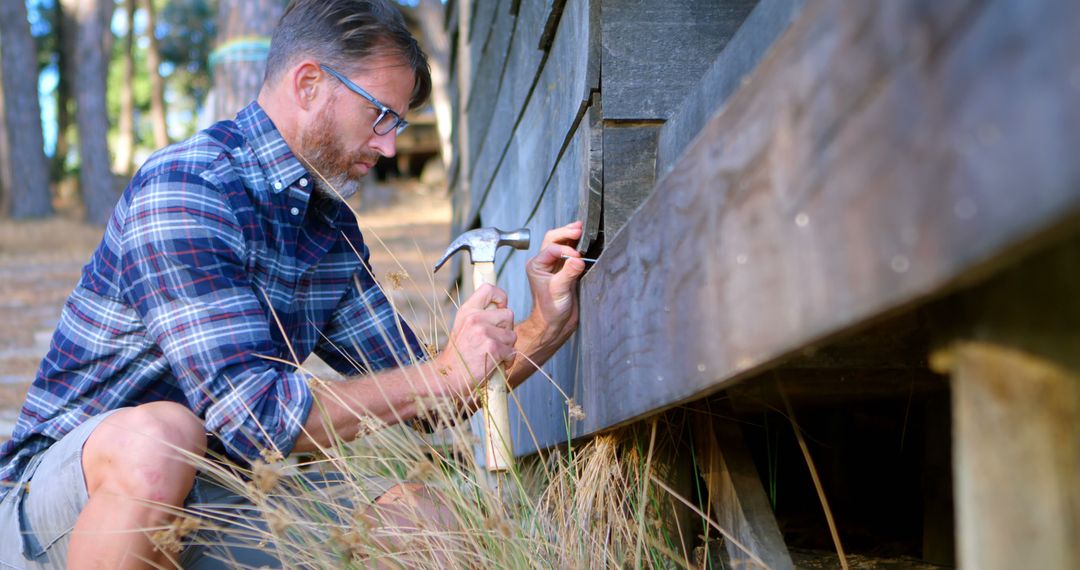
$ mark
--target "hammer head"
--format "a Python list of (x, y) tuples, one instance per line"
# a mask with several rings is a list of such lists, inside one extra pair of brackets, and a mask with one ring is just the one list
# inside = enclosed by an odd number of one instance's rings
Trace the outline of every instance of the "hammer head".
[(456, 252), (463, 249), (469, 251), (472, 264), (487, 262), (494, 262), (496, 250), (499, 246), (510, 246), (516, 249), (527, 249), (530, 244), (530, 230), (523, 228), (511, 231), (503, 231), (496, 228), (479, 228), (461, 234), (449, 245), (444, 254), (435, 266), (435, 272)]

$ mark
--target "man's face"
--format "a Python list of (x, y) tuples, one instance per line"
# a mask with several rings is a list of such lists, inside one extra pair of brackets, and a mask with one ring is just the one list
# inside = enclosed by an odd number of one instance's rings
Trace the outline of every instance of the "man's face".
[[(300, 138), (301, 155), (315, 176), (315, 191), (337, 199), (345, 199), (359, 191), (360, 179), (370, 171), (381, 156), (393, 156), (396, 152), (396, 134), (394, 130), (384, 135), (377, 135), (371, 128), (381, 112), (372, 103), (348, 89), (330, 74), (324, 74), (325, 87), (329, 88), (325, 102), (314, 119), (302, 132)], [(378, 57), (365, 60), (362, 71), (349, 74), (346, 70), (338, 70), (382, 103), (401, 115), (405, 114), (412, 93), (414, 78), (413, 70), (398, 57)]]

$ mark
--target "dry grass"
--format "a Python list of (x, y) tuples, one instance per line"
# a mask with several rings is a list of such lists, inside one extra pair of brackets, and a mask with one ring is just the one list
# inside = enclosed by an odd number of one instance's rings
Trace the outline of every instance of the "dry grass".
[[(653, 484), (650, 474), (656, 425), (647, 440), (635, 431), (598, 437), (579, 447), (562, 447), (540, 454), (505, 475), (490, 475), (474, 456), (478, 440), (451, 401), (420, 401), (420, 406), (438, 429), (435, 437), (420, 437), (405, 427), (384, 425), (360, 408), (354, 411), (364, 435), (355, 441), (335, 440), (312, 457), (284, 459), (276, 450), (266, 450), (263, 459), (245, 470), (229, 469), (212, 460), (196, 459), (203, 473), (250, 500), (254, 512), (184, 512), (176, 523), (155, 533), (160, 548), (174, 552), (185, 545), (202, 543), (211, 546), (218, 540), (211, 531), (229, 524), (228, 533), (262, 549), (270, 549), (288, 568), (663, 568), (684, 566), (686, 558), (670, 546), (682, 540), (670, 537), (660, 519), (666, 493)], [(405, 314), (426, 313), (428, 324), (418, 331), (428, 347), (447, 336), (448, 321), (439, 295), (411, 297)], [(373, 507), (372, 477), (385, 484), (412, 484), (424, 501)], [(385, 288), (408, 288), (415, 275), (433, 285), (429, 272), (410, 270), (393, 251), (380, 252), (393, 261)], [(374, 256), (385, 243), (379, 226), (357, 215)], [(329, 489), (310, 485), (313, 472), (333, 473), (338, 482)], [(582, 412), (571, 400), (565, 401), (567, 418)], [(412, 381), (435, 382), (435, 378), (416, 378)], [(323, 413), (318, 402), (311, 414)], [(399, 331), (382, 331), (388, 338)]]

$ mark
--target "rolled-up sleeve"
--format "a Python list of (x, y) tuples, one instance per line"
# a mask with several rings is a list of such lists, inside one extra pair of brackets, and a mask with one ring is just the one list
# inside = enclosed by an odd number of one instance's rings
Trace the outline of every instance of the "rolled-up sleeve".
[(335, 309), (332, 319), (315, 351), (324, 361), (340, 373), (347, 375), (367, 373), (405, 365), (425, 359), (425, 354), (415, 334), (397, 312), (381, 288), (371, 276), (368, 250), (366, 246), (361, 246), (362, 267), (354, 274), (353, 284)]
[(228, 453), (238, 459), (253, 460), (266, 450), (289, 455), (312, 406), (312, 396), (305, 375), (266, 357), (280, 358), (272, 338), (267, 315), (245, 267), (246, 247), (242, 229), (223, 192), (196, 174), (170, 171), (145, 181), (134, 195), (124, 224), (121, 263), (121, 283), (126, 299), (142, 317), (149, 335), (163, 352), (193, 411), (205, 421), (207, 429), (223, 443)]

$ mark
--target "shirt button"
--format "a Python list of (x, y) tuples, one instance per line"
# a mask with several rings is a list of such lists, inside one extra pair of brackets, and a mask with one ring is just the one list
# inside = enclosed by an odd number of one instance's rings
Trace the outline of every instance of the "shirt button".
[(295, 215), (299, 215), (300, 211), (297, 207), (292, 207), (290, 211), (292, 215), (297, 216)]
[(301, 178), (299, 181), (299, 183), (301, 187), (306, 187), (308, 184), (308, 179), (306, 178)]
[(273, 185), (275, 189), (280, 190), (283, 188), (283, 184), (279, 181), (273, 183)]

